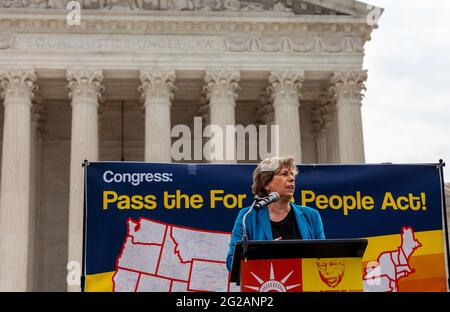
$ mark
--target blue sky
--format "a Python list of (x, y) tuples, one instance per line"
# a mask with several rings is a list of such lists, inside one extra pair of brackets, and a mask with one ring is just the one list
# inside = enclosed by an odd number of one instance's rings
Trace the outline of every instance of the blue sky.
[(450, 182), (450, 0), (369, 0), (370, 4), (383, 7), (385, 10), (379, 21), (379, 28), (372, 33), (372, 40), (366, 44), (366, 54), (364, 68), (369, 70), (369, 77), (362, 110), (366, 157), (368, 163), (390, 162), (397, 163), (433, 163), (442, 158), (448, 164), (444, 172), (446, 182)]

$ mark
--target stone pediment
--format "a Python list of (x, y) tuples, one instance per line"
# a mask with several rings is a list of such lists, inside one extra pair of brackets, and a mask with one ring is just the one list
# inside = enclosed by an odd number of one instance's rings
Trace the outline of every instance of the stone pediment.
[[(367, 5), (358, 1), (350, 0), (78, 0), (81, 9), (92, 10), (122, 10), (139, 12), (140, 11), (155, 11), (159, 10), (172, 11), (219, 11), (252, 12), (270, 12), (289, 13), (297, 15), (346, 15), (355, 16), (367, 13)], [(31, 9), (66, 9), (70, 0), (0, 0), (0, 8)]]

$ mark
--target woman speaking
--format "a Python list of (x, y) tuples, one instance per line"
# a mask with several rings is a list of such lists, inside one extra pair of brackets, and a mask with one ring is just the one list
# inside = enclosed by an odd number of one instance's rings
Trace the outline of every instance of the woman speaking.
[[(278, 193), (279, 197), (277, 201), (271, 203), (265, 208), (251, 211), (246, 218), (246, 233), (249, 240), (279, 240), (302, 239), (323, 239), (325, 238), (321, 219), (319, 213), (315, 210), (309, 207), (297, 205), (290, 201), (293, 197), (295, 189), (295, 178), (298, 172), (293, 157), (275, 157), (266, 159), (259, 163), (253, 173), (253, 179), (252, 192), (260, 198), (266, 197), (270, 194)], [(243, 218), (250, 208), (248, 207), (241, 210), (238, 215), (233, 228), (227, 256), (227, 269), (231, 271), (233, 260), (233, 256), (236, 242), (242, 241), (243, 235)]]

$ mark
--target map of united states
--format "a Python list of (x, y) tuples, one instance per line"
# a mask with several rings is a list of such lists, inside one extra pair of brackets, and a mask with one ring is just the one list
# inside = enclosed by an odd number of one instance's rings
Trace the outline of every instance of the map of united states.
[(182, 227), (144, 218), (136, 220), (127, 219), (127, 231), (121, 251), (116, 260), (116, 269), (113, 279), (114, 291), (121, 292), (137, 292), (156, 291), (165, 292), (200, 291), (236, 291), (236, 286), (230, 285), (225, 259), (228, 249), (230, 233), (216, 232)]

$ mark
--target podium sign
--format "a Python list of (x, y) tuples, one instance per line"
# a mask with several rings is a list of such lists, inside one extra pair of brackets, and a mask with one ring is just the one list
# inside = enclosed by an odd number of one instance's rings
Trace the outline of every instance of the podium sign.
[(361, 258), (306, 258), (304, 259), (285, 259), (255, 260), (241, 261), (241, 268), (242, 272), (241, 287), (241, 292), (315, 292), (319, 291), (328, 292), (363, 292)]
[(243, 258), (242, 242), (236, 243), (235, 259), (230, 279), (240, 285), (243, 292), (362, 292), (363, 288), (361, 259), (367, 245), (367, 240), (361, 239), (353, 239), (351, 240), (326, 240), (304, 241), (300, 240), (282, 241), (250, 241), (248, 245), (247, 258)]

